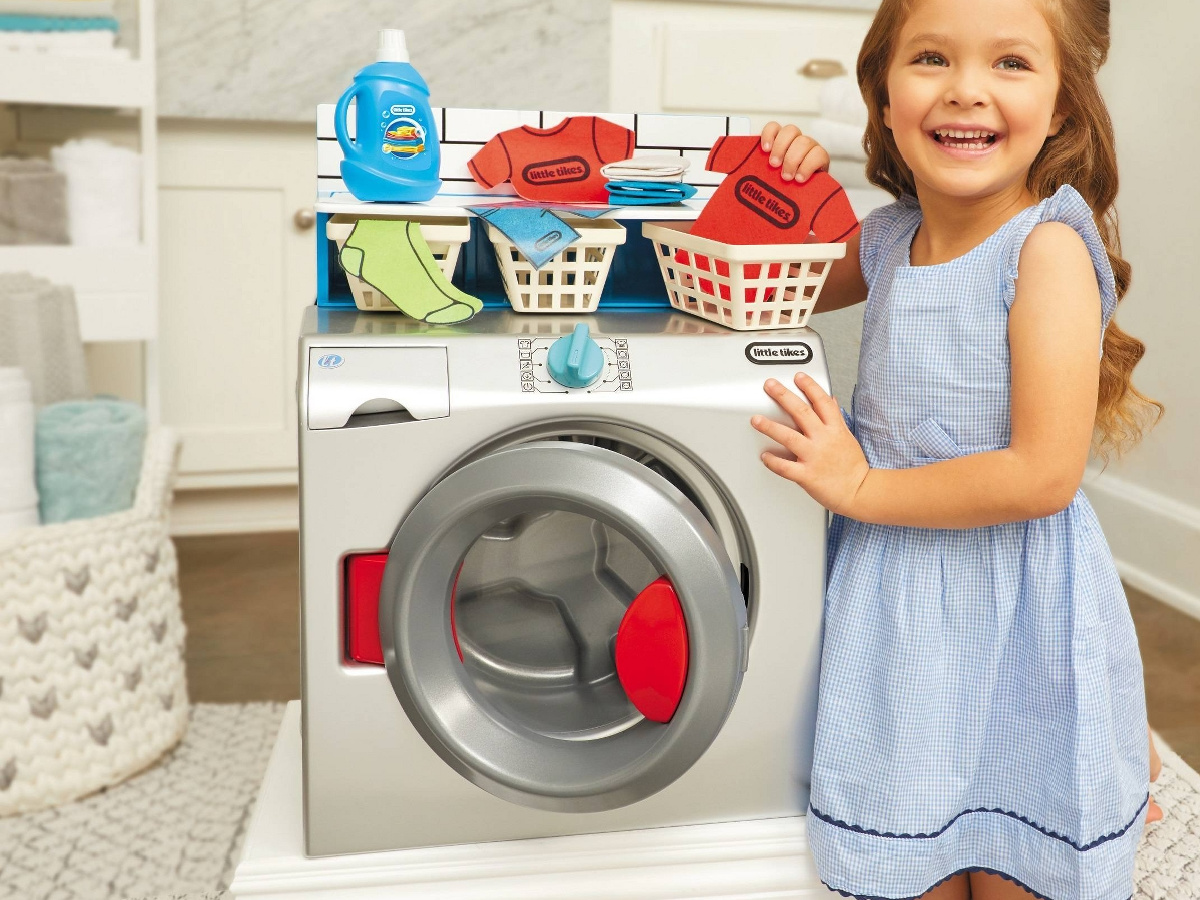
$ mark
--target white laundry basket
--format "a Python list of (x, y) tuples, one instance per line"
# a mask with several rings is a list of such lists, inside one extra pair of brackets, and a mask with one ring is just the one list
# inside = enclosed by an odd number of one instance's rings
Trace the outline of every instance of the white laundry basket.
[(672, 307), (737, 330), (761, 330), (804, 327), (814, 306), (833, 261), (845, 257), (846, 244), (731, 245), (690, 235), (691, 222), (643, 223), (641, 232), (652, 242)]
[(145, 444), (140, 478), (133, 508), (104, 516), (18, 530), (0, 536), (0, 817), (62, 804), (117, 783), (146, 768), (181, 739), (187, 723), (188, 703), (183, 652), (185, 631), (180, 608), (175, 551), (168, 534), (167, 513), (179, 441), (168, 428), (151, 429)]
[(527, 313), (591, 313), (597, 309), (617, 246), (625, 243), (626, 231), (619, 223), (608, 219), (592, 219), (563, 215), (562, 219), (579, 233), (579, 239), (554, 257), (538, 270), (503, 233), (488, 223), (488, 233), (494, 247), (509, 302), (515, 311)]
[[(412, 216), (389, 217), (381, 216), (359, 216), (340, 214), (332, 216), (326, 224), (326, 237), (335, 242), (340, 252), (359, 218), (398, 219), (417, 222), (420, 226), (422, 235), (439, 267), (448, 280), (452, 277), (462, 246), (470, 237), (470, 223), (466, 217)], [(400, 313), (399, 309), (384, 295), (358, 277), (344, 272), (357, 308), (361, 310)]]

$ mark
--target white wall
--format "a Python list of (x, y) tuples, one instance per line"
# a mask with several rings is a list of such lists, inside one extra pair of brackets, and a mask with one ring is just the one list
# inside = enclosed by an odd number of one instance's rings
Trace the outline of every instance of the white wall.
[(1166, 417), (1138, 448), (1084, 487), (1096, 508), (1125, 580), (1200, 617), (1200, 364), (1195, 342), (1200, 339), (1200, 274), (1196, 241), (1200, 211), (1200, 174), (1193, 150), (1200, 138), (1200, 72), (1195, 53), (1195, 38), (1200, 29), (1200, 5), (1193, 0), (1112, 0), (1112, 51), (1099, 77), (1115, 125), (1121, 181), (1117, 202), (1124, 253), (1133, 266), (1133, 283), (1116, 316), (1121, 326), (1147, 344), (1146, 356), (1133, 373), (1136, 387), (1167, 406)]

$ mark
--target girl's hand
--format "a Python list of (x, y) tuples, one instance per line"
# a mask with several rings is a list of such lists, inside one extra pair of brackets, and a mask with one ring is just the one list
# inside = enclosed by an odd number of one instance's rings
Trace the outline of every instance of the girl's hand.
[(761, 135), (761, 144), (764, 151), (770, 152), (770, 165), (782, 167), (781, 177), (785, 180), (797, 179), (802, 182), (815, 172), (828, 169), (830, 158), (826, 150), (810, 137), (803, 135), (795, 125), (781, 126), (772, 120), (765, 125)]
[(855, 497), (870, 470), (860, 445), (847, 427), (836, 402), (808, 375), (801, 373), (795, 376), (795, 383), (808, 399), (807, 403), (775, 379), (768, 379), (763, 388), (793, 420), (795, 429), (757, 414), (750, 421), (754, 428), (780, 444), (795, 457), (793, 461), (771, 452), (762, 453), (763, 463), (775, 473), (796, 483), (818, 502), (835, 513), (851, 516)]

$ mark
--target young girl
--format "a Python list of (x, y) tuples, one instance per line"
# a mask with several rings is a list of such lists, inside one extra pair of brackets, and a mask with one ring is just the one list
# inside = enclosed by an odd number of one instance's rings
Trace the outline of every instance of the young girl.
[[(796, 427), (755, 416), (752, 425), (788, 451), (762, 455), (769, 469), (795, 482), (835, 514), (831, 525), (819, 707), (808, 822), (810, 844), (824, 883), (848, 897), (872, 898), (1127, 900), (1148, 800), (1148, 753), (1142, 670), (1134, 627), (1110, 552), (1080, 484), (1094, 431), (1102, 451), (1124, 449), (1162, 410), (1129, 384), (1144, 346), (1110, 321), (1130, 281), (1111, 211), (1118, 181), (1111, 124), (1093, 76), (1108, 50), (1108, 0), (883, 0), (860, 54), (857, 79), (869, 107), (868, 176), (898, 200), (870, 214), (827, 279), (819, 307), (828, 311), (867, 299), (858, 380), (848, 417), (809, 377), (795, 379), (805, 401), (774, 380), (765, 386)], [(763, 145), (787, 177), (804, 178), (828, 163), (827, 154), (793, 127), (763, 131)]]

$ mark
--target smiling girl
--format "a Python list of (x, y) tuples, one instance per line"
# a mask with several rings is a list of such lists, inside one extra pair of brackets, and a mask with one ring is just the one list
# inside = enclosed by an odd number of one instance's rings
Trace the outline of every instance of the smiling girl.
[[(808, 403), (774, 380), (766, 388), (795, 426), (756, 416), (752, 424), (788, 452), (762, 455), (769, 469), (795, 482), (832, 512), (818, 719), (808, 822), (810, 843), (823, 881), (844, 895), (872, 900), (1042, 897), (1051, 900), (1128, 900), (1136, 850), (1149, 802), (1145, 702), (1137, 637), (1111, 554), (1080, 484), (1094, 437), (1102, 452), (1130, 447), (1162, 409), (1131, 386), (1130, 374), (1145, 348), (1111, 321), (1130, 280), (1112, 210), (1117, 184), (1112, 127), (1094, 77), (1109, 48), (1107, 0), (883, 0), (860, 54), (857, 79), (869, 109), (867, 176), (898, 200), (870, 214), (825, 283), (822, 311), (867, 300), (858, 381), (848, 417), (809, 377), (795, 381)], [(829, 163), (826, 152), (796, 129), (770, 124), (762, 142), (786, 177), (804, 178)]]

